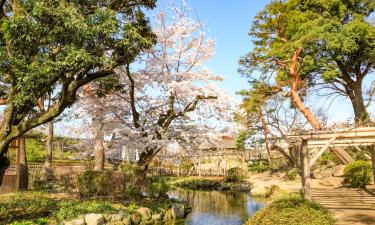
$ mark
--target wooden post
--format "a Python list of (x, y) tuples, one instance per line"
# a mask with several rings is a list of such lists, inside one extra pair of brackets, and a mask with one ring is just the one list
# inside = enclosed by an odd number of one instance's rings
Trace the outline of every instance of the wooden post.
[(374, 189), (375, 187), (375, 145), (373, 145), (372, 148), (371, 154), (372, 170), (373, 175)]
[(302, 189), (304, 196), (305, 199), (311, 200), (311, 194), (310, 175), (310, 171), (308, 153), (308, 148), (306, 147), (307, 143), (307, 140), (303, 139), (302, 140), (300, 147), (300, 154), (301, 168), (302, 188)]

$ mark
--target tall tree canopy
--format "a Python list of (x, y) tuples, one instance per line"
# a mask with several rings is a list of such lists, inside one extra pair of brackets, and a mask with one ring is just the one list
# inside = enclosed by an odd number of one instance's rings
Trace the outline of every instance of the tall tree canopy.
[[(149, 9), (154, 7), (156, 0), (117, 0), (91, 1), (33, 0), (5, 0), (0, 2), (0, 95), (2, 103), (6, 105), (0, 128), (0, 153), (3, 157), (11, 140), (33, 128), (52, 120), (75, 101), (77, 89), (96, 79), (112, 75), (118, 66), (132, 62), (141, 50), (151, 47), (155, 43), (155, 38), (141, 9)], [(50, 94), (51, 96), (48, 109), (42, 111), (38, 109), (38, 103), (45, 101)]]
[(284, 96), (290, 96), (294, 106), (300, 110), (315, 129), (321, 129), (321, 125), (309, 109), (305, 106), (301, 97), (309, 86), (324, 83), (325, 87), (329, 87), (333, 92), (348, 97), (352, 103), (356, 122), (360, 123), (369, 119), (363, 96), (363, 80), (375, 70), (375, 28), (365, 19), (375, 10), (375, 2), (371, 0), (348, 1), (344, 0), (329, 0), (325, 1), (315, 0), (308, 1), (298, 0), (278, 0), (270, 3), (254, 19), (250, 34), (253, 39), (254, 49), (246, 56), (241, 59), (241, 72), (253, 76), (255, 71), (260, 71), (265, 76), (274, 76), (277, 84), (284, 93)]

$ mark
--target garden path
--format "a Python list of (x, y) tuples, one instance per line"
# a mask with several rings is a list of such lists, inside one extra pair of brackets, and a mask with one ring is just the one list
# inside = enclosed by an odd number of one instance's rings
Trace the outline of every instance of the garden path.
[(312, 199), (322, 204), (326, 208), (330, 210), (335, 214), (336, 224), (339, 225), (375, 225), (375, 196), (373, 190), (369, 190), (351, 189), (339, 187), (340, 188), (329, 187), (323, 188), (312, 188)]

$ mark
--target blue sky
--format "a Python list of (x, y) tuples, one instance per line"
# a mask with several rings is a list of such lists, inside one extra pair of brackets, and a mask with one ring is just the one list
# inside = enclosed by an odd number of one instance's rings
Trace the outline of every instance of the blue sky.
[[(240, 90), (249, 88), (248, 82), (237, 72), (239, 59), (251, 50), (252, 46), (248, 33), (253, 17), (271, 0), (187, 0), (188, 5), (192, 10), (192, 16), (200, 20), (205, 24), (210, 36), (215, 39), (216, 44), (215, 55), (207, 64), (212, 70), (218, 74), (223, 75), (226, 79), (219, 85), (226, 90), (237, 99), (242, 99), (234, 93)], [(336, 98), (333, 102), (330, 100), (313, 97), (309, 98), (308, 105), (318, 108), (319, 107), (326, 111), (330, 120), (341, 121), (353, 116), (352, 108), (348, 99), (342, 98)], [(179, 0), (158, 0), (158, 6), (156, 10), (170, 6), (170, 2), (179, 2)], [(375, 74), (371, 74), (364, 82), (364, 86), (369, 86), (366, 84), (375, 79)], [(373, 104), (369, 109), (370, 113), (375, 114), (375, 105)]]
[[(206, 64), (215, 72), (226, 77), (221, 86), (234, 96), (237, 91), (248, 88), (249, 87), (247, 81), (237, 72), (238, 66), (238, 62), (241, 56), (245, 55), (251, 48), (251, 44), (249, 36), (247, 34), (249, 30), (252, 19), (269, 1), (261, 0), (191, 0), (187, 2), (192, 10), (192, 16), (204, 22), (209, 34), (216, 41), (215, 55), (212, 60)], [(171, 0), (158, 0), (158, 6), (163, 8), (170, 5)], [(237, 95), (236, 98), (241, 99)]]

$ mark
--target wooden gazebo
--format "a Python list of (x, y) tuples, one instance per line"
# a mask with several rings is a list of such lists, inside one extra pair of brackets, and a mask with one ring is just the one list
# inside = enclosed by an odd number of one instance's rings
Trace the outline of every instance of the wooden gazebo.
[(348, 163), (352, 160), (349, 154), (345, 152), (344, 147), (371, 146), (372, 149), (371, 154), (372, 169), (374, 180), (375, 178), (375, 152), (374, 148), (375, 144), (375, 127), (363, 127), (359, 128), (339, 129), (330, 130), (314, 131), (297, 135), (288, 135), (287, 138), (300, 143), (300, 158), (302, 185), (302, 190), (306, 199), (311, 199), (310, 169), (326, 150), (329, 149), (335, 153), (343, 162)]

